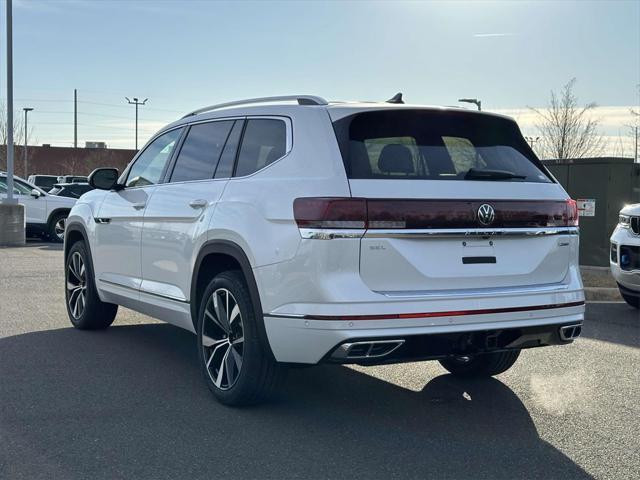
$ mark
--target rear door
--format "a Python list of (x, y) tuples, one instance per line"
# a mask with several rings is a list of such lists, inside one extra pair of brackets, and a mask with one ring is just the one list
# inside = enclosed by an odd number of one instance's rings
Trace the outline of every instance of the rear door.
[(191, 278), (195, 256), (206, 239), (207, 228), (212, 214), (228, 180), (242, 129), (243, 119), (232, 119), (199, 123), (190, 126), (172, 167), (167, 174), (167, 182), (156, 187), (145, 211), (142, 238), (142, 293), (182, 302), (189, 302)]
[(371, 290), (400, 294), (414, 292), (492, 288), (506, 288), (559, 283), (566, 277), (571, 257), (571, 239), (576, 236), (561, 233), (571, 221), (572, 208), (563, 189), (552, 181), (524, 141), (515, 123), (506, 119), (473, 113), (404, 109), (360, 113), (335, 123), (353, 197), (367, 199), (368, 228), (361, 244), (360, 274)]

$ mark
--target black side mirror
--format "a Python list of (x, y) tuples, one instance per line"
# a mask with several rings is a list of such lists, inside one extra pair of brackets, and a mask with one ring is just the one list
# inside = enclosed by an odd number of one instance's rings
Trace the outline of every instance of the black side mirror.
[(118, 170), (114, 168), (98, 168), (91, 173), (88, 178), (88, 182), (92, 187), (96, 189), (107, 190), (111, 190), (118, 187), (117, 181), (119, 176)]

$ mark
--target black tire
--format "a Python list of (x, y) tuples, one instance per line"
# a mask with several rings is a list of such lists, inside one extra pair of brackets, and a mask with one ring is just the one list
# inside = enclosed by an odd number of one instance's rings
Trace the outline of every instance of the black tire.
[[(61, 212), (57, 213), (51, 217), (48, 223), (47, 229), (47, 233), (48, 239), (52, 242), (57, 243), (61, 243), (64, 239), (64, 235), (66, 219), (68, 216), (68, 212)], [(61, 233), (60, 231), (60, 227), (62, 227)]]
[(118, 306), (114, 304), (102, 302), (96, 290), (94, 274), (90, 257), (83, 241), (72, 244), (65, 262), (65, 301), (69, 318), (74, 327), (83, 330), (91, 330), (104, 329), (110, 326), (116, 317)]
[(497, 375), (504, 372), (513, 366), (520, 354), (520, 350), (512, 350), (503, 352), (487, 353), (474, 356), (458, 357), (452, 357), (439, 360), (440, 364), (448, 371), (452, 374), (461, 377), (487, 377)]
[[(238, 271), (226, 271), (217, 275), (207, 286), (201, 300), (198, 317), (198, 353), (203, 375), (208, 388), (221, 403), (233, 406), (255, 404), (269, 399), (281, 385), (286, 373), (286, 368), (275, 361), (268, 352), (259, 335), (254, 307), (242, 273)], [(214, 295), (217, 302), (214, 306)]]
[(620, 289), (620, 293), (623, 298), (627, 304), (637, 309), (640, 309), (640, 296), (633, 296), (625, 293), (621, 290)]

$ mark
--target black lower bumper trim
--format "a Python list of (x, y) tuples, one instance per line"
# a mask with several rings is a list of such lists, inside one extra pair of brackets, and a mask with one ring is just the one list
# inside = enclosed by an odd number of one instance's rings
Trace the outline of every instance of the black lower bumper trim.
[(509, 350), (516, 350), (554, 345), (563, 345), (572, 343), (573, 339), (565, 340), (560, 336), (560, 327), (580, 325), (580, 322), (506, 329), (485, 330), (479, 331), (386, 337), (364, 338), (352, 338), (343, 343), (349, 343), (399, 339), (405, 340), (401, 346), (385, 357), (351, 359), (347, 358), (336, 359), (331, 356), (340, 345), (338, 345), (325, 356), (323, 361), (329, 363), (352, 363), (364, 365), (373, 365), (408, 362), (424, 360), (432, 360), (454, 356), (474, 355)]

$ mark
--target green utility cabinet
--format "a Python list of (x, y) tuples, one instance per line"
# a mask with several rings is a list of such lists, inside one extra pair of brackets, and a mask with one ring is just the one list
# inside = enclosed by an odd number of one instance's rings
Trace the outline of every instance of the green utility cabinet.
[(567, 191), (571, 197), (579, 202), (580, 214), (580, 265), (609, 266), (609, 239), (618, 221), (619, 210), (626, 204), (640, 203), (640, 164), (633, 163), (633, 159), (605, 157), (557, 161), (553, 160), (542, 161)]

